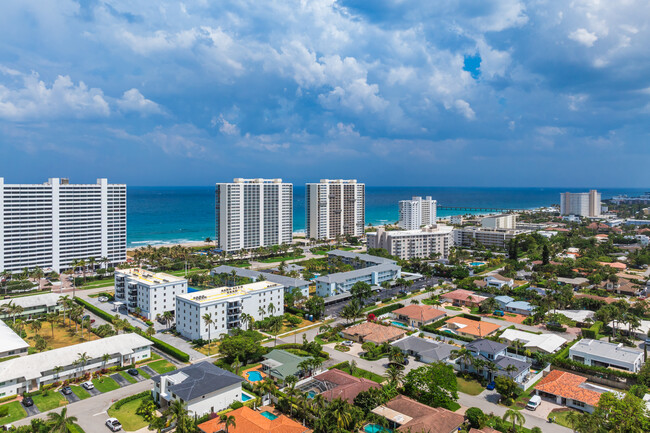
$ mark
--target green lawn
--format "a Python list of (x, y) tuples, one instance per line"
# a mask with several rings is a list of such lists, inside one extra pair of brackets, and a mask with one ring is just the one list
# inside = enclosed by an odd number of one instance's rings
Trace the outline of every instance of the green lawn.
[(554, 417), (554, 422), (560, 425), (568, 428), (572, 428), (572, 427), (568, 421), (567, 418), (570, 413), (576, 411), (570, 410), (564, 410), (562, 411), (550, 412), (549, 417)]
[(119, 374), (132, 384), (137, 382), (137, 380), (127, 372), (125, 371), (120, 371)]
[(141, 376), (142, 376), (146, 379), (150, 379), (150, 375), (145, 371), (140, 368), (138, 368), (138, 370)]
[(445, 306), (444, 308), (449, 310), (458, 311), (462, 311), (462, 308), (454, 306)]
[[(184, 277), (185, 275), (185, 270), (178, 270), (180, 271), (176, 271), (164, 272), (175, 276)], [(206, 272), (209, 270), (207, 269), (193, 268), (189, 270), (188, 269), (188, 274), (191, 273), (202, 272)]]
[(450, 406), (451, 407), (447, 408), (453, 412), (454, 412), (461, 408), (461, 405), (455, 402), (451, 402), (450, 405)]
[(260, 263), (278, 263), (284, 261), (290, 260), (301, 259), (305, 257), (304, 255), (284, 255), (286, 256), (273, 257), (265, 259), (259, 260)]
[(61, 394), (57, 392), (53, 391), (46, 391), (41, 394), (33, 396), (33, 400), (35, 404), (41, 412), (44, 412), (67, 404), (67, 399)]
[(10, 423), (12, 423), (16, 421), (26, 417), (27, 414), (19, 401), (15, 401), (1, 406), (2, 407), (6, 407), (9, 411), (7, 416), (0, 418), (0, 425), (4, 425)]
[(458, 387), (458, 391), (467, 394), (475, 396), (481, 393), (485, 389), (478, 381), (474, 380), (467, 380), (461, 377), (457, 378)]
[(147, 365), (155, 371), (160, 374), (162, 374), (167, 373), (176, 369), (176, 367), (166, 360), (162, 359), (164, 360), (155, 361), (148, 364)]
[(85, 432), (81, 427), (76, 424), (74, 424), (68, 428), (69, 433), (85, 433)]
[(143, 397), (138, 399), (133, 400), (126, 403), (116, 410), (114, 404), (109, 408), (108, 413), (109, 417), (114, 417), (118, 419), (122, 425), (125, 431), (135, 431), (147, 426), (149, 424), (142, 416), (135, 414), (142, 401), (151, 397)]
[(86, 399), (90, 397), (90, 395), (87, 390), (86, 390), (80, 386), (75, 385), (71, 385), (72, 392), (81, 400), (82, 400)]
[(111, 391), (120, 388), (119, 384), (114, 380), (107, 376), (103, 376), (105, 377), (97, 378), (93, 379), (92, 381), (94, 385), (97, 390), (103, 393)]
[[(356, 377), (369, 379), (378, 383), (383, 383), (386, 379), (382, 376), (366, 370), (357, 367), (352, 375)], [(350, 374), (349, 365), (348, 367), (347, 361), (343, 363), (333, 367), (333, 368), (337, 368), (349, 374)]]
[(114, 278), (108, 278), (106, 279), (94, 281), (89, 281), (81, 286), (77, 287), (77, 289), (82, 289), (82, 290), (98, 288), (105, 287), (109, 287), (114, 285)]

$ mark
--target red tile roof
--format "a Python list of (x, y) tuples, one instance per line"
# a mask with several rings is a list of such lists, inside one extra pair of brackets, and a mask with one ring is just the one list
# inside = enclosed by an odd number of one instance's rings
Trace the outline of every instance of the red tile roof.
[(443, 294), (442, 293), (441, 298), (446, 299), (451, 299), (461, 301), (470, 301), (475, 303), (479, 303), (488, 298), (482, 296), (476, 295), (474, 292), (462, 289), (459, 289)]
[(413, 418), (410, 421), (400, 426), (396, 431), (405, 432), (432, 433), (449, 433), (458, 429), (464, 423), (464, 416), (460, 414), (455, 413), (443, 408), (434, 408), (423, 404), (402, 395), (401, 394), (384, 404), (384, 406), (395, 411)]
[(349, 335), (362, 337), (364, 341), (373, 342), (379, 344), (396, 339), (405, 335), (406, 331), (393, 326), (385, 326), (371, 322), (364, 322), (343, 330), (342, 332)]
[[(276, 419), (270, 420), (259, 413), (245, 406), (227, 413), (230, 416), (235, 416), (235, 426), (229, 426), (229, 433), (300, 433), (311, 432), (310, 429), (291, 419), (284, 415), (278, 415)], [(203, 433), (212, 433), (219, 432), (223, 427), (222, 421), (218, 417), (200, 424), (197, 426)]]
[(535, 389), (550, 394), (582, 402), (591, 406), (596, 406), (600, 400), (601, 393), (590, 389), (586, 389), (579, 386), (588, 380), (584, 377), (558, 370), (554, 370), (536, 384)]
[(409, 317), (410, 319), (417, 320), (423, 322), (427, 322), (438, 319), (446, 315), (446, 312), (440, 310), (433, 307), (429, 305), (420, 305), (412, 304), (407, 306), (393, 311), (394, 314), (396, 314)]
[(337, 369), (332, 369), (316, 376), (313, 378), (324, 382), (328, 382), (337, 386), (326, 391), (321, 394), (326, 400), (330, 401), (339, 398), (345, 400), (349, 403), (353, 404), (355, 397), (361, 392), (366, 391), (372, 388), (381, 388), (379, 384), (371, 380), (363, 378), (358, 378)]

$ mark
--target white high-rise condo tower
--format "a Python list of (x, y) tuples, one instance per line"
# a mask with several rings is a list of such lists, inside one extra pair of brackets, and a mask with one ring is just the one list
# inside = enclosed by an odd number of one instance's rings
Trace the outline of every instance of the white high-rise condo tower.
[(364, 235), (365, 211), (365, 184), (359, 183), (355, 180), (340, 180), (321, 179), (320, 183), (306, 183), (306, 234), (308, 238), (321, 239), (333, 239), (339, 236), (349, 235), (358, 237)]
[(560, 210), (561, 215), (576, 215), (586, 217), (597, 217), (601, 215), (601, 194), (596, 191), (598, 190), (590, 190), (589, 192), (583, 193), (561, 193)]
[(398, 225), (405, 230), (416, 230), (422, 228), (420, 227), (436, 224), (437, 214), (437, 201), (428, 196), (424, 199), (421, 197), (413, 197), (412, 200), (403, 200), (399, 202), (399, 221)]
[(108, 184), (107, 179), (98, 179), (96, 184), (72, 184), (66, 179), (52, 178), (42, 184), (4, 184), (4, 178), (0, 178), (0, 270), (19, 271), (25, 268), (49, 268), (57, 272), (70, 268), (72, 261), (94, 257), (100, 266), (102, 257), (108, 259), (108, 263), (117, 264), (126, 260), (126, 184)]
[(283, 183), (281, 179), (247, 179), (235, 178), (232, 183), (216, 183), (216, 202), (215, 231), (218, 248), (227, 251), (234, 251), (244, 249), (252, 249), (264, 246), (269, 246), (292, 242), (293, 224), (293, 185), (289, 183)]

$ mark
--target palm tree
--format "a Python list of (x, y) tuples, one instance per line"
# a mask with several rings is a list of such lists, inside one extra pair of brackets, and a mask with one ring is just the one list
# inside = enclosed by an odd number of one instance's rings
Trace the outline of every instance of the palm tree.
[(258, 308), (258, 312), (262, 318), (263, 321), (264, 317), (264, 316), (266, 312), (263, 306), (261, 306)]
[(53, 433), (68, 433), (70, 427), (77, 421), (77, 417), (67, 417), (67, 408), (63, 408), (60, 413), (52, 412), (48, 414), (48, 418), (51, 424), (49, 431)]
[(357, 369), (357, 362), (354, 360), (352, 360), (348, 362), (348, 366), (349, 374), (353, 376)]
[(509, 364), (505, 369), (506, 372), (510, 375), (511, 375), (519, 370), (518, 369), (514, 364)]
[(278, 316), (280, 317), (276, 317), (272, 318), (272, 322), (270, 326), (270, 330), (274, 335), (275, 339), (274, 346), (278, 345), (277, 344), (277, 336), (280, 331), (282, 328), (283, 324), (283, 320), (282, 316)]
[(153, 326), (149, 326), (146, 330), (145, 332), (147, 336), (152, 337), (156, 332)]
[(518, 350), (524, 346), (524, 345), (521, 341), (517, 340), (514, 340), (512, 343), (512, 345), (515, 349), (516, 351), (517, 356), (518, 354)]
[(274, 393), (276, 388), (271, 378), (267, 376), (264, 380), (259, 386), (259, 391), (263, 393), (266, 397), (270, 399), (270, 395)]
[(63, 320), (65, 326), (66, 317), (66, 313), (68, 304), (71, 301), (69, 295), (65, 295), (60, 297), (58, 303), (62, 306), (63, 316)]
[(201, 317), (208, 328), (208, 355), (210, 355), (210, 351), (211, 333), (211, 327), (214, 322), (212, 318), (212, 314), (210, 313), (206, 313)]
[(516, 433), (517, 429), (516, 424), (522, 426), (525, 421), (525, 418), (518, 410), (508, 409), (505, 413), (502, 418), (505, 421), (512, 420), (512, 429), (511, 431)]
[(35, 320), (31, 322), (30, 326), (36, 335), (38, 335), (38, 331), (42, 328), (42, 324), (39, 320)]
[(290, 416), (293, 417), (293, 403), (292, 401), (297, 392), (295, 386), (298, 380), (297, 376), (291, 375), (284, 379), (284, 383), (289, 388), (285, 390), (285, 394), (286, 394), (289, 400), (290, 408)]
[(64, 368), (61, 366), (55, 366), (53, 369), (53, 371), (56, 375), (56, 376), (58, 382), (60, 372), (63, 371)]
[(242, 327), (242, 329), (248, 327), (246, 326), (250, 323), (249, 320), (250, 320), (249, 317), (250, 317), (247, 313), (243, 313), (241, 314), (240, 315), (240, 323)]
[(236, 427), (236, 420), (234, 416), (226, 414), (221, 414), (220, 419), (224, 426), (223, 428), (225, 432), (226, 433), (230, 432), (229, 431), (229, 426)]
[(183, 403), (179, 400), (173, 400), (166, 410), (163, 415), (170, 418), (171, 423), (175, 421), (177, 426), (184, 424), (184, 421), (188, 418), (187, 411)]
[(231, 365), (231, 367), (235, 372), (235, 373), (238, 377), (240, 369), (243, 365), (244, 364), (240, 361), (238, 356), (236, 356), (234, 361)]
[(82, 353), (78, 353), (78, 362), (82, 365), (82, 369), (85, 369), (85, 367), (88, 361), (91, 360), (91, 357), (86, 354), (88, 353), (84, 352)]
[(172, 323), (173, 317), (173, 313), (170, 311), (165, 311), (162, 315), (163, 320), (166, 324), (168, 328), (169, 328), (171, 321)]
[(107, 368), (106, 367), (107, 362), (111, 359), (111, 355), (107, 353), (106, 353), (102, 355), (102, 357), (103, 369)]
[(56, 312), (46, 313), (46, 319), (49, 324), (50, 324), (51, 328), (52, 338), (54, 338), (54, 323), (56, 320), (58, 316), (58, 313)]
[(270, 316), (272, 316), (276, 309), (273, 303), (272, 302), (268, 304), (267, 311)]
[(331, 402), (327, 408), (327, 410), (333, 417), (336, 421), (336, 424), (339, 429), (347, 429), (352, 421), (352, 416), (347, 404), (342, 399), (338, 398)]
[(403, 370), (398, 367), (394, 364), (392, 364), (387, 368), (385, 376), (388, 380), (389, 384), (393, 386), (400, 386), (403, 382), (405, 376), (404, 375)]
[(468, 370), (468, 366), (473, 365), (474, 360), (474, 356), (473, 356), (471, 351), (464, 347), (461, 348), (454, 350), (453, 349), (451, 353), (453, 358), (459, 358), (464, 367), (465, 370)]

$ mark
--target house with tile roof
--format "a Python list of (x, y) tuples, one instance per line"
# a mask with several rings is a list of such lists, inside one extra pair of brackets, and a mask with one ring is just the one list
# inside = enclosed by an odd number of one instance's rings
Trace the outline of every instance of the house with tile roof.
[(330, 401), (339, 398), (353, 404), (355, 397), (361, 392), (367, 391), (372, 388), (379, 388), (382, 386), (374, 381), (368, 379), (355, 377), (338, 369), (332, 369), (312, 377), (314, 382), (309, 384), (310, 390), (317, 394), (322, 395), (325, 400)]
[(436, 433), (448, 433), (457, 432), (460, 427), (464, 422), (464, 416), (443, 408), (434, 408), (423, 404), (402, 395), (398, 395), (386, 403), (375, 408), (372, 412), (387, 419), (389, 423), (389, 428), (394, 431), (401, 432)]
[(616, 392), (611, 389), (588, 383), (585, 377), (570, 373), (558, 370), (552, 370), (534, 386), (535, 394), (554, 403), (577, 409), (585, 412), (592, 413), (600, 400), (600, 396), (606, 392)]
[(405, 336), (406, 334), (406, 330), (393, 326), (385, 326), (372, 322), (363, 322), (361, 323), (342, 330), (343, 337), (360, 343), (368, 342), (372, 342), (376, 344), (380, 344), (397, 340)]
[(459, 348), (458, 347), (445, 343), (423, 338), (413, 335), (412, 335), (391, 343), (392, 346), (397, 347), (402, 351), (404, 355), (415, 357), (416, 360), (426, 363), (441, 362), (445, 362), (449, 360), (453, 351)]
[(242, 386), (243, 378), (228, 371), (221, 369), (210, 362), (204, 361), (153, 377), (154, 387), (152, 393), (155, 402), (159, 404), (163, 411), (174, 401), (181, 401), (190, 415), (199, 417), (208, 414), (218, 412), (227, 408), (235, 401), (242, 401)]
[(432, 323), (446, 316), (446, 312), (429, 305), (412, 304), (393, 311), (392, 314), (395, 319), (404, 321), (409, 325), (413, 327), (418, 328), (424, 325)]
[(462, 289), (458, 289), (456, 290), (442, 294), (440, 296), (442, 302), (447, 302), (457, 306), (462, 306), (471, 307), (476, 306), (483, 302), (488, 297), (481, 296), (471, 291)]
[[(269, 411), (257, 412), (245, 406), (238, 409), (228, 412), (228, 416), (233, 416), (235, 420), (235, 425), (228, 426), (228, 433), (309, 433), (313, 431), (306, 427), (286, 416), (281, 414), (277, 415)], [(225, 433), (225, 425), (218, 416), (197, 426), (200, 431), (204, 433)], [(270, 414), (265, 417), (264, 413)]]
[(449, 319), (445, 322), (445, 326), (440, 330), (454, 334), (469, 337), (485, 337), (494, 333), (500, 329), (500, 325), (482, 321), (473, 320), (457, 316)]

